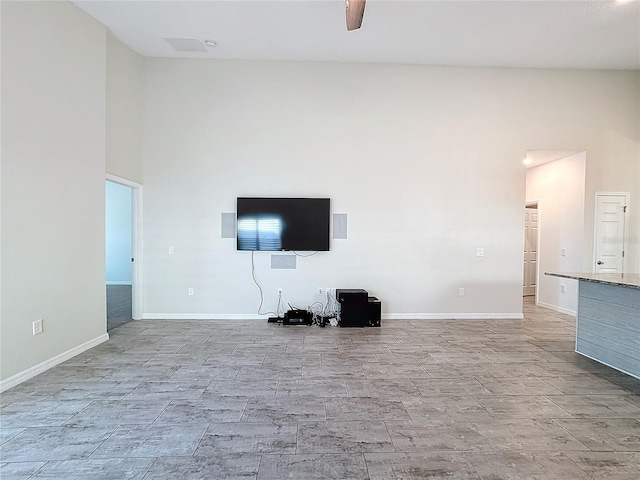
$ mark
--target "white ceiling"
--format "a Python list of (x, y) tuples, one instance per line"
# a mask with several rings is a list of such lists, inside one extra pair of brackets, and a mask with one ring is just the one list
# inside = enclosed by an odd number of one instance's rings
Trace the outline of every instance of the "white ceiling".
[[(156, 57), (394, 63), (460, 66), (602, 69), (640, 69), (640, 0), (615, 1), (547, 0), (543, 1), (511, 0), (493, 1), (367, 0), (362, 29), (347, 33), (345, 22), (344, 0), (176, 1), (84, 1), (76, 0), (75, 4), (109, 28), (124, 43), (143, 56)], [(214, 39), (218, 45), (203, 52), (178, 53), (164, 38)]]

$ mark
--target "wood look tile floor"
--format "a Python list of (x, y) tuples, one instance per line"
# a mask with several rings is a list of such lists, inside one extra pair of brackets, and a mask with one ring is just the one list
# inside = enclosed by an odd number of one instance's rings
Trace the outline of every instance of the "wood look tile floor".
[(575, 318), (536, 307), (525, 299), (525, 320), (447, 321), (384, 321), (380, 329), (347, 329), (298, 326), (285, 327), (260, 321), (133, 321), (109, 331), (112, 339), (0, 395), (0, 479), (281, 479), (318, 480), (473, 479), (640, 479), (640, 381), (573, 353)]

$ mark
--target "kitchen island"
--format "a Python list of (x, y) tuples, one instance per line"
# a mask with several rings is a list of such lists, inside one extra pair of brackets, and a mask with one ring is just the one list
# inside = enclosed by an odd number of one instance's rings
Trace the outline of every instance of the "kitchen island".
[(576, 352), (634, 377), (640, 378), (640, 274), (546, 273), (545, 275), (578, 280), (579, 286), (578, 310), (576, 328)]

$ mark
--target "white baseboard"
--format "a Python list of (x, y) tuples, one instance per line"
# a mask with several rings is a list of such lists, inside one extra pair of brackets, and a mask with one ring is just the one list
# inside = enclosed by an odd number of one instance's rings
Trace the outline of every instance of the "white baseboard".
[(511, 319), (520, 320), (524, 318), (522, 313), (388, 313), (386, 314), (382, 314), (382, 319), (389, 320), (471, 320)]
[[(510, 319), (523, 320), (523, 313), (387, 313), (381, 315), (382, 319), (389, 320), (479, 320), (504, 319)], [(218, 314), (160, 313), (145, 313), (142, 318), (146, 320), (265, 320), (269, 317), (265, 315), (247, 314)]]
[(565, 314), (575, 317), (577, 316), (577, 312), (576, 311), (567, 309), (550, 304), (547, 304), (543, 302), (538, 302), (538, 306), (541, 307)]
[(144, 313), (141, 319), (148, 320), (267, 320), (268, 315), (247, 314), (206, 314), (184, 313)]
[(29, 368), (4, 380), (0, 381), (0, 393), (30, 379), (43, 372), (75, 356), (108, 340), (110, 335), (106, 333), (75, 347), (39, 364)]
[(128, 285), (128, 286), (132, 285), (132, 282), (130, 281), (106, 281), (106, 285)]

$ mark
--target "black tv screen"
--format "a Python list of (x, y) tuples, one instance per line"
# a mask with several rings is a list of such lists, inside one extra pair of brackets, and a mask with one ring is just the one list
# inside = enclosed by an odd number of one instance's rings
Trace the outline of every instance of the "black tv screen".
[(254, 197), (237, 197), (237, 250), (267, 251), (329, 251), (330, 198), (276, 198)]

